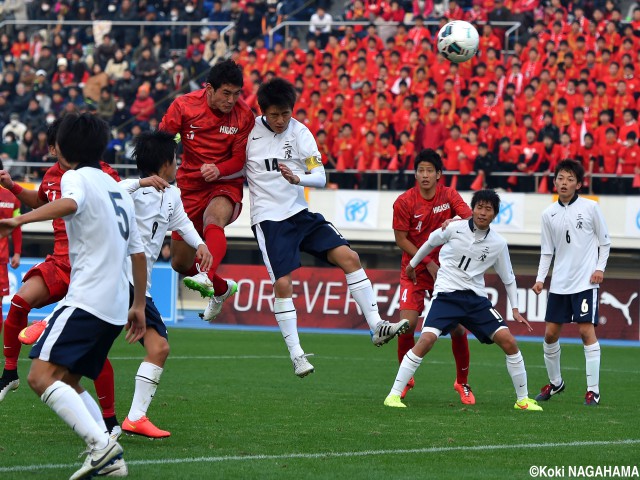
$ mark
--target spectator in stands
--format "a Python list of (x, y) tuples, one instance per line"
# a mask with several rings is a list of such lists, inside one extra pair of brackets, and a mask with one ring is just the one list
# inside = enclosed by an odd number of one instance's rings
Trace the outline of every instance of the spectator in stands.
[(110, 90), (109, 87), (103, 87), (101, 91), (99, 100), (97, 103), (97, 114), (104, 120), (108, 123), (110, 122), (116, 110), (116, 103)]
[(325, 11), (324, 6), (318, 6), (316, 12), (312, 15), (310, 19), (309, 34), (316, 38), (319, 48), (324, 48), (331, 32), (333, 19), (331, 15)]
[(124, 58), (124, 54), (121, 49), (117, 49), (114, 53), (113, 57), (108, 60), (106, 64), (105, 71), (111, 81), (115, 82), (123, 78), (125, 70), (129, 69), (129, 62)]
[(135, 99), (136, 93), (140, 83), (132, 74), (131, 70), (127, 69), (123, 72), (123, 76), (121, 79), (117, 80), (115, 85), (114, 94), (128, 104), (132, 103)]
[(152, 82), (159, 73), (159, 64), (157, 60), (152, 56), (150, 48), (145, 48), (141, 53), (140, 59), (137, 61), (135, 72), (137, 77), (142, 81), (148, 81)]
[(15, 135), (12, 131), (8, 131), (3, 133), (3, 141), (0, 147), (0, 158), (4, 163), (8, 160), (15, 160), (18, 158), (19, 142)]
[(428, 114), (428, 120), (423, 130), (422, 147), (424, 149), (430, 148), (436, 150), (442, 148), (447, 137), (446, 129), (439, 119), (439, 113), (436, 108), (432, 108)]
[(27, 110), (23, 112), (21, 119), (28, 129), (35, 130), (42, 127), (45, 122), (45, 113), (35, 98), (33, 98), (29, 101)]
[[(20, 113), (12, 113), (10, 116), (10, 122), (4, 127), (2, 132), (2, 136), (5, 141), (9, 138), (17, 142), (21, 142), (23, 137), (25, 133), (28, 129), (26, 125), (20, 121)], [(8, 137), (9, 133), (13, 136)]]

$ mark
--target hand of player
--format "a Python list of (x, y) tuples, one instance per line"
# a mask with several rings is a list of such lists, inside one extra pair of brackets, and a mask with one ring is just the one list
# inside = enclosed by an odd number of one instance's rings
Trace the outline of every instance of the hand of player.
[(125, 329), (127, 332), (125, 339), (130, 345), (138, 341), (146, 334), (146, 325), (144, 308), (132, 307), (128, 313), (128, 320)]
[(163, 191), (171, 185), (168, 182), (159, 176), (158, 175), (154, 175), (149, 177), (143, 178), (140, 181), (140, 187), (154, 187), (158, 192)]
[(14, 184), (14, 183), (8, 171), (2, 170), (0, 170), (0, 185), (5, 188), (9, 189), (13, 188)]
[(442, 231), (446, 230), (447, 227), (452, 223), (463, 219), (459, 218), (452, 218), (448, 219), (443, 222), (441, 227)]
[(19, 225), (15, 218), (11, 218), (9, 219), (4, 219), (0, 220), (0, 238), (6, 237)]
[(201, 272), (206, 272), (210, 269), (213, 260), (212, 256), (210, 252), (205, 244), (200, 244), (196, 252), (196, 258), (199, 263), (199, 267)]
[(516, 321), (525, 325), (526, 325), (527, 329), (530, 333), (533, 329), (527, 320), (520, 314), (518, 309), (513, 307), (512, 311), (515, 322)]
[(544, 286), (543, 282), (537, 282), (533, 285), (532, 290), (537, 295), (539, 295), (542, 291)]
[(280, 164), (279, 166), (281, 173), (282, 176), (291, 184), (295, 185), (299, 184), (300, 180), (298, 176), (293, 174), (293, 173), (289, 167), (283, 164)]
[(590, 283), (595, 284), (601, 284), (604, 278), (604, 272), (599, 270), (597, 270), (591, 275), (590, 279)]
[(436, 281), (439, 268), (440, 268), (436, 262), (432, 261), (431, 261), (426, 265), (427, 270), (434, 280)]
[(12, 257), (10, 261), (10, 266), (15, 269), (16, 268), (20, 265), (21, 254), (15, 253)]
[(417, 280), (415, 270), (410, 264), (406, 266), (405, 272), (408, 278), (413, 281), (414, 285), (417, 285)]
[(200, 169), (203, 177), (206, 182), (212, 182), (216, 180), (220, 177), (220, 172), (218, 168), (215, 164), (203, 164)]

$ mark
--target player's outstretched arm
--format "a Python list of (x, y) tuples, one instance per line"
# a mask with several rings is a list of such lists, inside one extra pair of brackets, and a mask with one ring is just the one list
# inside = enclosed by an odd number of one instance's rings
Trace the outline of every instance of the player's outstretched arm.
[(10, 191), (23, 203), (33, 209), (40, 207), (46, 203), (40, 199), (36, 190), (25, 189), (13, 181), (9, 173), (4, 170), (0, 170), (0, 185)]
[(125, 328), (127, 332), (125, 339), (128, 343), (132, 343), (136, 342), (142, 338), (146, 332), (146, 322), (145, 317), (147, 272), (146, 267), (146, 258), (145, 253), (136, 253), (131, 255), (132, 269), (134, 288), (134, 300), (128, 314), (128, 319)]
[(26, 214), (0, 221), (0, 237), (6, 237), (13, 229), (28, 223), (51, 220), (56, 218), (60, 218), (77, 212), (77, 204), (75, 200), (68, 198), (63, 198), (42, 206)]
[(511, 310), (514, 318), (517, 322), (522, 323), (526, 326), (529, 332), (533, 331), (533, 329), (529, 323), (519, 312), (518, 308), (515, 308)]

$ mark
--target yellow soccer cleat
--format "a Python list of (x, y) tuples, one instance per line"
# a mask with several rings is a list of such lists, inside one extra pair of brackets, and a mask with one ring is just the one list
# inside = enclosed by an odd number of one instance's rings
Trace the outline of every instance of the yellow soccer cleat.
[(536, 401), (528, 397), (523, 399), (516, 402), (514, 406), (515, 411), (516, 410), (541, 411), (543, 411), (543, 409)]
[(384, 405), (388, 407), (402, 408), (406, 408), (406, 406), (401, 400), (400, 395), (388, 395), (384, 401)]

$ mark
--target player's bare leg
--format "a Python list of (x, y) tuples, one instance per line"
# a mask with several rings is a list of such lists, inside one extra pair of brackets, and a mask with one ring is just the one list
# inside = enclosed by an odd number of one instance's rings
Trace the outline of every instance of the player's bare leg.
[(168, 341), (153, 328), (148, 328), (144, 336), (144, 346), (147, 353), (137, 372), (135, 379), (135, 389), (132, 404), (127, 418), (123, 421), (122, 428), (126, 433), (140, 435), (152, 438), (162, 438), (170, 436), (170, 432), (159, 429), (146, 416), (147, 410), (154, 396), (162, 374), (164, 365), (169, 354), (170, 350)]
[(591, 323), (578, 323), (579, 329), (584, 346), (584, 350), (586, 366), (587, 391), (586, 391), (584, 404), (590, 406), (597, 406), (600, 400), (599, 385), (599, 377), (601, 353), (600, 346), (595, 333), (595, 326)]
[(511, 377), (517, 397), (517, 400), (514, 406), (516, 410), (541, 411), (542, 409), (535, 400), (530, 399), (528, 395), (527, 376), (524, 361), (515, 339), (508, 328), (500, 328), (494, 334), (492, 340), (505, 352), (507, 369)]
[(543, 345), (544, 359), (549, 379), (549, 383), (542, 387), (540, 393), (534, 398), (538, 401), (544, 401), (549, 400), (552, 396), (562, 392), (565, 388), (565, 384), (562, 378), (561, 371), (561, 347), (559, 341), (562, 328), (562, 324), (550, 322), (546, 322), (545, 327), (545, 335)]
[(372, 341), (376, 346), (380, 346), (388, 342), (397, 335), (406, 332), (409, 327), (409, 321), (405, 320), (395, 323), (382, 320), (379, 314), (376, 298), (371, 283), (362, 267), (358, 254), (345, 244), (327, 251), (327, 260), (342, 269), (345, 275), (349, 291), (363, 313), (372, 333)]

